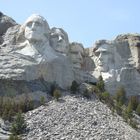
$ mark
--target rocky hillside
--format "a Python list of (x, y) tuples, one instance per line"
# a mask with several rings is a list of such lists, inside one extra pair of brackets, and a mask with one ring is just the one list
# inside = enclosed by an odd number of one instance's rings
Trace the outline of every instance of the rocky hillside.
[(126, 124), (122, 118), (116, 114), (112, 116), (112, 113), (105, 104), (102, 103), (96, 99), (89, 100), (85, 99), (82, 97), (75, 96), (71, 96), (67, 94), (67, 95), (62, 98), (58, 102), (54, 100), (51, 101), (47, 103), (47, 104), (25, 114), (25, 118), (27, 122), (28, 133), (24, 136), (24, 140), (140, 140), (140, 133), (139, 133)]
[[(61, 89), (68, 91), (70, 88), (73, 81), (76, 81), (79, 85), (85, 82), (95, 85), (101, 75), (105, 83), (105, 89), (112, 94), (116, 93), (117, 89), (122, 85), (126, 91), (127, 96), (134, 96), (132, 95), (140, 96), (139, 92), (140, 90), (140, 34), (126, 34), (117, 36), (115, 40), (99, 40), (94, 43), (93, 47), (85, 49), (81, 43), (75, 42), (69, 42), (69, 38), (67, 32), (60, 28), (56, 27), (51, 28), (45, 18), (39, 15), (33, 14), (21, 25), (17, 24), (14, 20), (0, 12), (0, 95), (16, 97), (16, 95), (27, 94), (32, 95), (34, 100), (39, 100), (42, 95), (44, 96), (49, 100), (45, 93), (51, 93), (52, 86), (56, 85)], [(25, 114), (25, 118), (27, 123), (28, 132), (22, 136), (24, 140), (79, 140), (140, 140), (140, 133), (128, 126), (121, 117), (116, 114), (114, 116), (108, 107), (96, 99), (87, 100), (80, 96), (72, 96), (67, 92), (58, 102), (54, 100), (48, 102), (47, 104)], [(0, 119), (0, 137), (7, 138), (9, 133), (7, 130), (3, 131), (3, 127), (5, 130), (5, 125)]]

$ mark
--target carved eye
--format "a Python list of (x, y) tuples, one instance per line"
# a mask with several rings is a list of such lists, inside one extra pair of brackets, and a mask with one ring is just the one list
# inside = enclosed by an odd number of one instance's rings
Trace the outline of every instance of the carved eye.
[(39, 22), (35, 22), (35, 26), (41, 26), (41, 23)]
[(96, 52), (95, 50), (94, 54), (97, 56), (101, 55), (100, 54), (100, 52)]
[(58, 38), (58, 35), (54, 34), (51, 34), (51, 37), (54, 38)]
[(27, 25), (29, 27), (33, 26), (32, 25), (32, 22), (28, 22)]
[(104, 55), (108, 55), (108, 52), (107, 51), (103, 51), (102, 54)]

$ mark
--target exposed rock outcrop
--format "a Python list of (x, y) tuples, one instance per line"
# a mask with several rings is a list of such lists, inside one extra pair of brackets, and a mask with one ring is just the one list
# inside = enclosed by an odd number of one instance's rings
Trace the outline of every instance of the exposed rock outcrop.
[(127, 93), (127, 95), (138, 95), (140, 90), (140, 85), (139, 60), (140, 58), (139, 53), (139, 49), (140, 35), (138, 34), (123, 34), (125, 35), (120, 35), (116, 37), (117, 38), (111, 41), (103, 40), (97, 41), (92, 49), (92, 54), (91, 58), (94, 60), (95, 64), (95, 68), (93, 72), (93, 75), (97, 77), (102, 74), (104, 80), (105, 80), (107, 90), (114, 94), (114, 93), (118, 87), (122, 86), (126, 89)]
[(20, 25), (16, 25), (8, 29), (4, 36), (4, 41), (1, 46), (0, 53), (1, 51), (0, 58), (0, 79), (6, 79), (19, 80), (30, 81), (35, 80), (41, 78), (48, 82), (55, 82), (62, 88), (66, 88), (70, 87), (73, 80), (77, 80), (78, 82), (82, 82), (88, 79), (95, 81), (94, 75), (89, 78), (89, 73), (83, 69), (84, 57), (84, 48), (82, 44), (78, 43), (69, 43), (68, 35), (63, 29), (54, 27), (50, 29), (49, 25), (43, 17), (39, 15), (33, 15), (27, 19), (24, 24)]
[[(0, 26), (2, 37), (3, 42), (0, 46), (0, 79), (22, 80), (26, 81), (30, 81), (35, 80), (41, 78), (48, 82), (56, 82), (60, 87), (65, 88), (69, 88), (73, 80), (75, 80), (79, 83), (85, 82), (96, 82), (99, 75), (102, 75), (106, 85), (106, 89), (113, 94), (119, 86), (124, 86), (129, 96), (139, 94), (140, 88), (140, 48), (140, 34), (126, 34), (117, 36), (114, 40), (109, 41), (105, 40), (100, 40), (96, 42), (92, 48), (87, 48), (85, 49), (81, 43), (74, 42), (70, 43), (69, 40), (68, 35), (63, 29), (54, 27), (50, 29), (49, 25), (43, 17), (39, 15), (33, 15), (26, 20), (24, 24), (18, 25), (11, 19), (1, 13), (1, 19)], [(9, 23), (5, 30), (1, 27), (5, 22)]]
[(17, 23), (11, 18), (5, 15), (1, 12), (0, 13), (0, 44), (2, 44), (3, 40), (2, 36), (5, 34), (8, 28), (16, 25)]

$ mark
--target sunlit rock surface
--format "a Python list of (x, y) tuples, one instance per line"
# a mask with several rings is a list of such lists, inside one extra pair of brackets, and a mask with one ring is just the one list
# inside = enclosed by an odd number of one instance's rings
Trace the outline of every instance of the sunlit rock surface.
[(120, 35), (116, 37), (117, 38), (111, 41), (103, 40), (101, 40), (97, 41), (92, 49), (91, 53), (91, 57), (94, 61), (95, 65), (95, 68), (93, 72), (93, 75), (97, 77), (102, 74), (104, 80), (105, 80), (107, 90), (108, 90), (112, 93), (114, 93), (118, 87), (123, 86), (126, 90), (128, 95), (135, 95), (139, 94), (140, 89), (140, 85), (139, 60), (140, 58), (139, 53), (139, 49), (140, 35), (138, 34), (123, 34), (125, 35)]
[[(75, 42), (69, 42), (68, 34), (62, 29), (54, 27), (50, 28), (46, 20), (42, 16), (35, 14), (31, 16), (21, 25), (16, 24), (11, 18), (9, 18), (1, 13), (1, 18), (0, 31), (2, 34), (1, 38), (0, 53), (0, 79), (5, 79), (22, 80), (29, 81), (41, 78), (48, 82), (56, 82), (60, 87), (65, 88), (69, 87), (74, 79), (79, 83), (86, 82), (96, 82), (99, 75), (102, 75), (105, 81), (106, 89), (113, 94), (119, 86), (124, 86), (129, 96), (139, 94), (140, 80), (140, 55), (139, 57), (140, 49), (140, 34), (126, 34), (117, 36), (115, 39), (110, 41), (106, 40), (102, 40), (96, 41), (92, 48), (85, 48), (81, 43)], [(5, 31), (1, 31), (3, 30), (1, 26), (3, 22), (7, 22), (7, 20), (2, 20), (6, 18), (10, 24), (10, 26), (6, 27)]]
[[(43, 77), (46, 81), (51, 82), (57, 82), (61, 87), (65, 88), (71, 85), (71, 83), (74, 79), (71, 63), (67, 56), (57, 52), (50, 44), (51, 44), (49, 39), (53, 37), (49, 35), (51, 31), (47, 22), (44, 18), (39, 15), (33, 15), (27, 19), (23, 25), (15, 26), (11, 28), (9, 28), (4, 37), (4, 41), (1, 47), (0, 62), (1, 60), (0, 67), (0, 78), (3, 79), (25, 80), (29, 81), (30, 80), (39, 79), (37, 78)], [(60, 41), (55, 43), (55, 46), (58, 42), (59, 44), (60, 45), (64, 43)], [(68, 47), (68, 41), (65, 47)], [(66, 53), (65, 51), (62, 53)]]

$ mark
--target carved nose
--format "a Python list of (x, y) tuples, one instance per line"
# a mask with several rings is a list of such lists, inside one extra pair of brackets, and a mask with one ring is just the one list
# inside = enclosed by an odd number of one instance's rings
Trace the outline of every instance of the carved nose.
[(78, 56), (80, 60), (82, 60), (82, 56), (79, 51)]
[(99, 60), (102, 60), (102, 53), (100, 53), (99, 58)]
[(62, 39), (62, 37), (60, 36), (58, 36), (58, 41), (61, 41)]
[(35, 27), (35, 23), (32, 23), (32, 29), (36, 28)]

